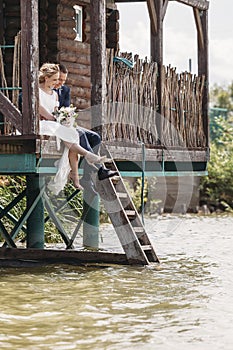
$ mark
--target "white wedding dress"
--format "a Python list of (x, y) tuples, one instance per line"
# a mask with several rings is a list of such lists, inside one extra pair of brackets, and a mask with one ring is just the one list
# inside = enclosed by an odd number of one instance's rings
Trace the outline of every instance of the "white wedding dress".
[[(79, 135), (75, 128), (70, 126), (69, 127), (61, 125), (59, 122), (53, 121), (41, 120), (39, 125), (40, 127), (40, 135), (56, 136), (57, 140), (57, 146), (59, 150), (60, 144), (60, 140), (71, 143), (79, 144)], [(67, 182), (69, 174), (71, 169), (69, 161), (69, 148), (65, 146), (63, 153), (61, 158), (54, 163), (57, 168), (57, 172), (54, 178), (49, 182), (48, 187), (51, 191), (57, 195), (65, 186)], [(52, 95), (48, 94), (39, 88), (39, 95), (40, 105), (44, 107), (51, 114), (59, 104), (57, 97), (57, 92), (53, 91)]]

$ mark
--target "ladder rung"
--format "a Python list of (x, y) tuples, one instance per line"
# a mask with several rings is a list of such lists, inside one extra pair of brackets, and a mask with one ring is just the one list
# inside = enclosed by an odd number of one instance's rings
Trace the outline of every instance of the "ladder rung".
[(117, 184), (119, 182), (120, 178), (120, 176), (116, 175), (114, 176), (110, 178), (109, 178), (112, 182), (113, 184)]
[(143, 245), (141, 246), (143, 251), (147, 251), (152, 249), (152, 246), (150, 245)]
[(125, 210), (126, 215), (129, 216), (135, 216), (136, 214), (137, 213), (133, 210)]
[(141, 233), (144, 232), (144, 228), (139, 226), (140, 227), (133, 227), (135, 232), (137, 233)]
[(123, 192), (117, 192), (117, 196), (120, 198), (127, 198), (127, 196), (128, 198), (127, 193)]

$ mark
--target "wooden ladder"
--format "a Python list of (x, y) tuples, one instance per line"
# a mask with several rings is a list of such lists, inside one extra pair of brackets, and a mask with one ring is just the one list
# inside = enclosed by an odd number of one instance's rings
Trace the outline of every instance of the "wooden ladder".
[[(135, 264), (146, 265), (153, 263), (159, 263), (159, 260), (148, 236), (145, 230), (144, 226), (124, 183), (120, 173), (118, 175), (101, 181), (95, 180), (96, 187), (101, 199), (114, 227), (127, 258), (130, 264), (135, 265)], [(113, 170), (118, 170), (116, 165), (109, 152), (105, 146), (106, 154), (108, 158), (106, 165)]]

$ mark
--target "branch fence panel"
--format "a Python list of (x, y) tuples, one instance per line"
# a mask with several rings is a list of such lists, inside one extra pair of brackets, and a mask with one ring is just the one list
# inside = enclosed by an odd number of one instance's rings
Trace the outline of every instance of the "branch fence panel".
[[(158, 67), (156, 62), (148, 62), (148, 59), (143, 60), (136, 56), (134, 58), (134, 65), (132, 69), (120, 60), (114, 61), (113, 51), (109, 49), (107, 57), (107, 104), (105, 118), (104, 122), (105, 126), (104, 131), (102, 136), (104, 141), (128, 141), (135, 144), (143, 142), (146, 146), (152, 148), (158, 146), (159, 141), (161, 141), (162, 146), (200, 148), (206, 147), (206, 140), (203, 127), (202, 108), (203, 89), (205, 82), (205, 76), (197, 76), (187, 72), (180, 73), (176, 73), (176, 69), (170, 66), (162, 68), (162, 104), (161, 109), (162, 115), (157, 114), (158, 106), (157, 80), (158, 74)], [(162, 127), (162, 140), (158, 139), (158, 135), (156, 127), (156, 118), (160, 118)], [(132, 61), (132, 55), (122, 52), (121, 57)]]
[[(141, 60), (137, 54), (132, 59), (132, 55), (127, 53), (121, 53), (120, 56), (134, 62), (133, 69), (120, 61), (114, 61), (114, 50), (107, 50), (107, 91), (106, 102), (103, 124), (104, 124), (102, 137), (103, 141), (114, 142), (123, 142), (134, 145), (143, 143), (149, 148), (155, 148), (161, 145), (167, 147), (184, 148), (182, 147), (195, 148), (206, 148), (206, 138), (203, 126), (203, 116), (202, 109), (205, 80), (205, 76), (197, 76), (187, 72), (177, 73), (175, 68), (168, 66), (163, 66), (162, 73), (162, 98), (161, 115), (157, 113), (158, 107), (158, 93), (157, 89), (158, 67), (156, 62), (149, 62), (147, 59)], [(82, 92), (83, 99), (83, 106), (90, 98), (90, 69), (87, 65), (86, 76), (82, 77), (78, 83), (77, 89)], [(71, 63), (68, 64), (70, 73), (69, 78), (77, 83), (77, 78), (74, 74), (75, 70), (78, 69), (81, 63)], [(1, 87), (5, 87), (4, 69), (1, 69), (0, 76)], [(8, 135), (14, 133), (15, 127), (7, 125), (9, 127), (3, 131)], [(162, 130), (161, 140), (158, 139), (158, 134), (156, 125), (161, 124)], [(1, 59), (1, 67), (3, 67), (3, 60)], [(161, 123), (156, 123), (160, 117)], [(16, 105), (16, 98), (13, 98)], [(73, 88), (76, 93), (78, 92)]]

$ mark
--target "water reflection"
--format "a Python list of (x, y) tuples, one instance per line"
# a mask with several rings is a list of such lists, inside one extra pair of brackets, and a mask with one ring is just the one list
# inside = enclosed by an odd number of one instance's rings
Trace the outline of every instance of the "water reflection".
[(233, 339), (231, 334), (232, 316), (232, 273), (228, 269), (233, 267), (230, 256), (233, 238), (229, 232), (233, 220), (208, 222), (207, 228), (203, 232), (203, 220), (186, 218), (178, 231), (168, 232), (165, 226), (153, 221), (147, 223), (152, 227), (156, 226), (155, 236), (156, 250), (162, 262), (160, 269), (144, 267), (110, 266), (105, 268), (87, 267), (55, 266), (23, 269), (9, 268), (0, 269), (1, 302), (0, 319), (0, 339), (1, 349), (28, 349), (32, 350), (43, 349), (49, 350), (86, 349), (98, 349), (117, 350), (123, 347), (127, 349), (178, 349), (182, 348), (189, 349), (229, 349)]

